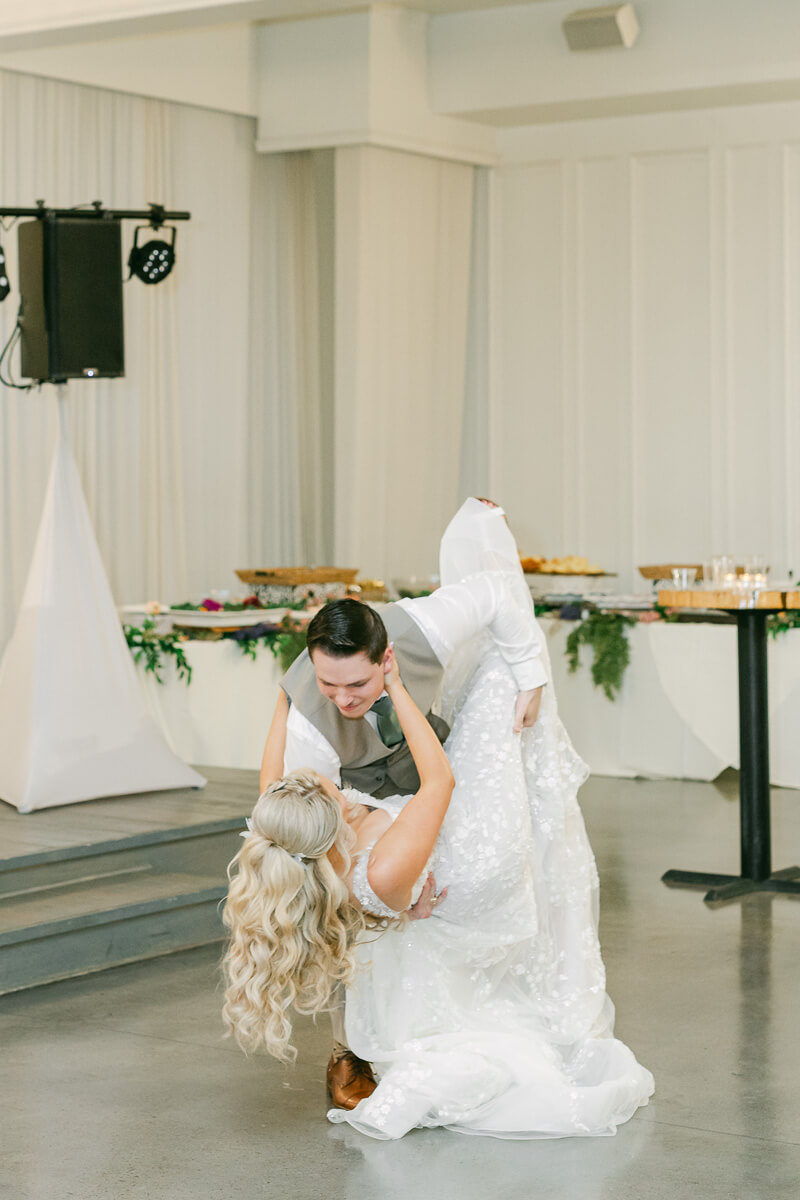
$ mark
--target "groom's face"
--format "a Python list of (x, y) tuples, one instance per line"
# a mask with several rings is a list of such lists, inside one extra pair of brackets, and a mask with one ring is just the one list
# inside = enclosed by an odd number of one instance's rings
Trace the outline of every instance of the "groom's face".
[(313, 652), (312, 659), (320, 692), (334, 703), (344, 717), (350, 719), (362, 718), (384, 691), (385, 680), (383, 662), (372, 663), (364, 652), (344, 657), (333, 657), (318, 649)]

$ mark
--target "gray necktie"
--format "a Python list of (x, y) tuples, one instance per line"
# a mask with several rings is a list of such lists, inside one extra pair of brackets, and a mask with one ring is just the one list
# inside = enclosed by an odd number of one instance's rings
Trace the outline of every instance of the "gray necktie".
[(371, 711), (376, 713), (378, 734), (386, 747), (394, 747), (404, 740), (404, 735), (392, 703), (388, 696), (383, 696), (373, 704)]

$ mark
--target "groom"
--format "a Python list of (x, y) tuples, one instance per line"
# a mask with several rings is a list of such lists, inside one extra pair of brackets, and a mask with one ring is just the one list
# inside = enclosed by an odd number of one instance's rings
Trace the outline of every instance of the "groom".
[[(443, 742), (450, 730), (431, 710), (439, 692), (444, 671), (456, 650), (475, 635), (487, 629), (513, 673), (519, 690), (512, 716), (515, 731), (535, 723), (546, 675), (540, 656), (543, 642), (534, 621), (516, 606), (501, 573), (487, 572), (444, 587), (429, 596), (388, 604), (380, 614), (353, 598), (330, 602), (315, 616), (308, 627), (307, 648), (284, 676), (278, 706), (288, 706), (284, 771), (308, 766), (343, 786), (351, 786), (377, 798), (414, 793), (420, 785), (415, 765), (384, 687), (385, 665), (390, 642), (405, 686)], [(335, 1106), (352, 1109), (377, 1086), (371, 1068), (346, 1047), (343, 1006), (332, 1013), (335, 1046), (327, 1071), (328, 1088)], [(426, 917), (432, 912), (433, 888), (430, 881), (411, 916)]]

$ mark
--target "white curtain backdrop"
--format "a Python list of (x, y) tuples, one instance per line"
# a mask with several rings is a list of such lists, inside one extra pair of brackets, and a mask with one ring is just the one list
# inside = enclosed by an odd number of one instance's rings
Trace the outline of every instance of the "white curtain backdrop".
[[(112, 207), (141, 207), (151, 200), (192, 211), (193, 221), (179, 228), (176, 271), (162, 284), (148, 288), (135, 279), (125, 285), (127, 378), (120, 380), (70, 383), (68, 402), (78, 465), (101, 549), (117, 602), (179, 598), (229, 583), (231, 569), (242, 561), (245, 500), (241, 459), (247, 402), (246, 339), (242, 310), (249, 274), (250, 122), (185, 107), (6, 73), (0, 74), (0, 193), (3, 205), (30, 204), (38, 197), (65, 207), (99, 198)], [(55, 427), (51, 387), (28, 393), (0, 392), (2, 503), (3, 612), (0, 640), (5, 641), (26, 574), (41, 510)], [(16, 230), (5, 234), (14, 291), (2, 308), (2, 340), (11, 330), (17, 309)], [(124, 246), (133, 238), (133, 225), (124, 225)]]
[[(39, 197), (60, 208), (100, 200), (112, 207), (143, 207), (152, 200), (192, 212), (192, 220), (178, 227), (176, 268), (165, 282), (151, 288), (134, 279), (125, 285), (126, 378), (70, 383), (68, 406), (75, 457), (116, 603), (199, 600), (213, 588), (238, 588), (234, 568), (337, 561), (383, 577), (435, 570), (439, 534), (462, 498), (463, 486), (477, 487), (486, 457), (486, 178), (465, 165), (371, 148), (266, 156), (255, 153), (251, 119), (0, 71), (0, 206), (30, 205)], [(27, 393), (0, 391), (0, 651), (10, 635), (33, 550), (57, 426), (51, 387)], [(16, 228), (3, 231), (13, 291), (0, 309), (0, 338), (4, 344), (13, 327), (18, 306)], [(125, 254), (133, 238), (133, 222), (122, 226)]]
[(436, 571), (439, 539), (458, 502), (467, 347), (474, 169), (469, 166), (370, 146), (336, 150), (335, 499), (335, 554), (341, 565), (357, 567), (368, 576), (390, 577)]
[[(31, 205), (38, 196), (63, 208), (99, 198), (112, 207), (143, 207), (151, 200), (192, 211), (192, 221), (178, 227), (176, 270), (164, 283), (148, 288), (135, 279), (125, 285), (126, 379), (70, 383), (68, 400), (75, 454), (97, 536), (117, 603), (199, 599), (212, 588), (237, 587), (234, 568), (324, 559), (333, 515), (322, 494), (330, 485), (330, 468), (320, 462), (327, 419), (320, 412), (320, 348), (314, 194), (324, 183), (324, 163), (305, 155), (257, 156), (253, 149), (253, 123), (249, 119), (0, 71), (0, 206)], [(33, 550), (56, 430), (52, 388), (27, 393), (0, 391), (0, 650), (10, 633)], [(18, 306), (16, 228), (2, 233), (14, 290), (0, 309), (0, 337), (4, 343), (12, 329)], [(123, 226), (125, 253), (133, 237), (133, 223)]]
[(248, 412), (248, 551), (253, 565), (268, 565), (262, 555), (269, 548), (270, 562), (285, 565), (320, 564), (330, 560), (332, 454), (330, 356), (333, 314), (330, 307), (330, 276), (333, 270), (331, 234), (333, 157), (331, 151), (255, 156), (253, 182), (252, 272), (250, 292), (250, 404)]

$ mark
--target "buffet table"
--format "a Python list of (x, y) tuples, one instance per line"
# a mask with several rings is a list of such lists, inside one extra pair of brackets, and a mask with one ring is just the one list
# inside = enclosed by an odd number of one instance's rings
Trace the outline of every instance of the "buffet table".
[[(642, 776), (711, 780), (727, 767), (739, 765), (737, 668), (737, 633), (735, 625), (667, 623), (662, 621), (635, 624), (628, 631), (631, 654), (621, 693), (613, 703), (591, 684), (588, 650), (577, 673), (569, 674), (564, 645), (574, 623), (555, 617), (540, 617), (540, 625), (546, 637), (561, 714), (577, 749), (595, 774), (628, 777)], [(183, 647), (194, 674), (188, 688), (168, 665), (163, 686), (140, 670), (139, 676), (148, 706), (177, 754), (195, 764), (258, 768), (282, 672), (269, 650), (261, 648), (255, 661), (244, 656), (236, 643), (225, 641), (187, 641)], [(769, 642), (769, 693), (772, 784), (800, 789), (800, 739), (796, 734), (800, 709), (800, 630), (792, 630)]]

